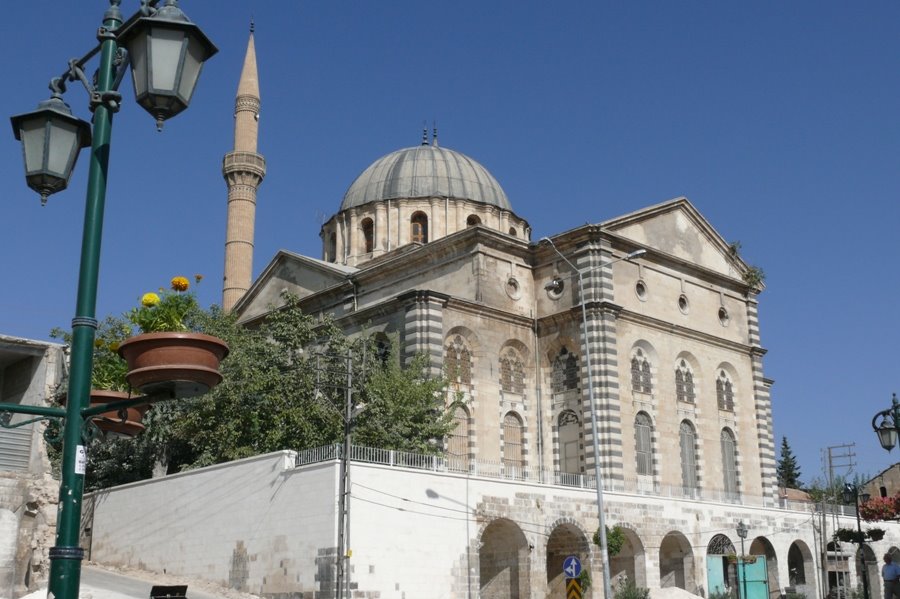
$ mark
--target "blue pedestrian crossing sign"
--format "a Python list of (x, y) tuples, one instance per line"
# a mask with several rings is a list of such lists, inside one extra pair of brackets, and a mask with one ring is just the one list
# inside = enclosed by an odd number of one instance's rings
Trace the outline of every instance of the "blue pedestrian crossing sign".
[(572, 555), (565, 558), (563, 565), (563, 569), (564, 573), (567, 578), (576, 578), (580, 575), (582, 568), (581, 562), (577, 556)]

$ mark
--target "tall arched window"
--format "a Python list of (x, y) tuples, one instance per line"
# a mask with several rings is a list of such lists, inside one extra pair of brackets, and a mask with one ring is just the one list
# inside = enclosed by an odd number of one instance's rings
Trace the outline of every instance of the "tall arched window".
[(641, 349), (637, 349), (631, 361), (632, 389), (639, 392), (652, 393), (652, 385), (650, 365), (648, 360)]
[(676, 368), (675, 374), (676, 388), (676, 397), (678, 401), (690, 403), (694, 403), (696, 398), (693, 376), (692, 372), (686, 361), (682, 359)]
[(724, 489), (726, 493), (732, 496), (736, 495), (738, 491), (737, 462), (736, 441), (733, 433), (727, 428), (723, 428), (720, 436), (724, 481)]
[(448, 441), (448, 457), (451, 462), (451, 467), (458, 469), (463, 467), (467, 464), (469, 456), (469, 414), (463, 406), (457, 405), (454, 410), (453, 415), (454, 428), (450, 433)]
[(522, 422), (517, 414), (511, 412), (506, 414), (503, 421), (503, 443), (502, 460), (506, 476), (521, 477), (524, 464), (523, 451), (523, 427)]
[(336, 233), (332, 232), (329, 237), (328, 254), (327, 261), (333, 262), (337, 262), (337, 242)]
[(636, 417), (635, 422), (635, 438), (636, 470), (638, 475), (652, 475), (652, 421), (649, 415), (644, 412), (639, 412)]
[(514, 348), (510, 347), (503, 353), (499, 359), (500, 381), (501, 387), (503, 391), (523, 394), (525, 390), (525, 380), (524, 363), (519, 354)]
[(696, 434), (694, 427), (689, 421), (683, 420), (680, 426), (680, 444), (682, 479), (682, 483), (685, 494), (693, 496), (697, 488)]
[(552, 391), (555, 393), (560, 393), (578, 388), (579, 374), (578, 360), (574, 354), (569, 353), (564, 346), (553, 361), (552, 384)]
[(472, 380), (472, 365), (471, 354), (464, 340), (461, 335), (455, 335), (445, 348), (444, 365), (444, 369), (449, 381), (464, 384), (471, 384)]
[(361, 223), (361, 227), (363, 239), (363, 253), (371, 253), (374, 249), (374, 221), (370, 218), (364, 218)]
[(414, 213), (411, 217), (411, 232), (410, 234), (411, 242), (426, 243), (428, 242), (428, 216), (423, 212), (419, 211)]
[(716, 382), (717, 396), (717, 401), (719, 409), (721, 410), (734, 411), (734, 398), (733, 385), (725, 370), (721, 370)]
[(565, 410), (559, 416), (558, 421), (558, 439), (560, 462), (560, 471), (564, 473), (577, 474), (581, 473), (581, 455), (579, 434), (580, 428), (580, 424), (577, 416), (572, 410)]

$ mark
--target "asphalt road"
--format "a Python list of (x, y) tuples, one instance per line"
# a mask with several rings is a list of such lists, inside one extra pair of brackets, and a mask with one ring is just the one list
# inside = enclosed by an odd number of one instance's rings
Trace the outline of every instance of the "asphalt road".
[[(178, 584), (163, 579), (155, 582), (135, 578), (84, 565), (82, 569), (81, 578), (82, 584), (91, 587), (96, 590), (108, 592), (110, 598), (115, 597), (133, 599), (149, 599), (151, 587), (157, 584), (167, 585), (172, 584)], [(186, 595), (188, 599), (223, 599), (224, 595), (211, 594), (192, 587), (189, 583)], [(102, 599), (99, 593), (93, 593), (95, 599)]]

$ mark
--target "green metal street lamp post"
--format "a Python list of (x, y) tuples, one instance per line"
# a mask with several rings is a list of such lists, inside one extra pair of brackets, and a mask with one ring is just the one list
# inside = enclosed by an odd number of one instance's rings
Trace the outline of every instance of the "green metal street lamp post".
[[(104, 411), (147, 402), (147, 398), (128, 400), (89, 408), (94, 337), (97, 323), (95, 318), (100, 252), (113, 114), (120, 108), (121, 95), (116, 91), (130, 62), (138, 102), (157, 119), (158, 126), (187, 107), (204, 61), (218, 50), (181, 11), (176, 0), (167, 0), (162, 8), (156, 9), (159, 0), (141, 0), (141, 9), (125, 22), (119, 8), (122, 0), (110, 0), (97, 35), (99, 44), (79, 60), (71, 60), (65, 73), (51, 82), (52, 97), (33, 112), (11, 118), (16, 138), (22, 140), (27, 184), (41, 195), (43, 204), (49, 195), (66, 188), (79, 148), (91, 145), (90, 162), (75, 317), (72, 322), (71, 364), (66, 409), (0, 404), (1, 424), (9, 426), (12, 413), (38, 416), (15, 426), (46, 419), (64, 419), (60, 493), (55, 546), (49, 550), (51, 563), (48, 596), (57, 599), (77, 599), (84, 551), (78, 544), (86, 459), (84, 435), (87, 421)], [(74, 117), (62, 98), (67, 81), (80, 81), (89, 92), (94, 128)], [(94, 85), (84, 72), (85, 63), (99, 53), (99, 64)]]
[(862, 532), (861, 525), (859, 507), (861, 498), (865, 504), (869, 498), (869, 494), (861, 494), (857, 485), (850, 483), (846, 483), (842, 491), (843, 500), (848, 504), (852, 502), (855, 508), (857, 528), (858, 558), (857, 563), (862, 562), (862, 578), (864, 594), (863, 599), (871, 599), (869, 588), (868, 568), (863, 550), (864, 542), (864, 536)]

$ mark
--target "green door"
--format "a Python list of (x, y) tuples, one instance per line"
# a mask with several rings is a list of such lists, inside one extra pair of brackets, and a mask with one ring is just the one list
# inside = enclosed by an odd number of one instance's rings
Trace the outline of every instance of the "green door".
[(765, 556), (759, 555), (754, 563), (747, 563), (739, 564), (738, 573), (741, 596), (744, 599), (769, 599), (768, 580), (768, 575)]
[(721, 555), (709, 555), (707, 558), (707, 583), (709, 591), (709, 595), (718, 594), (722, 594), (726, 592), (725, 570), (724, 566), (725, 558)]

